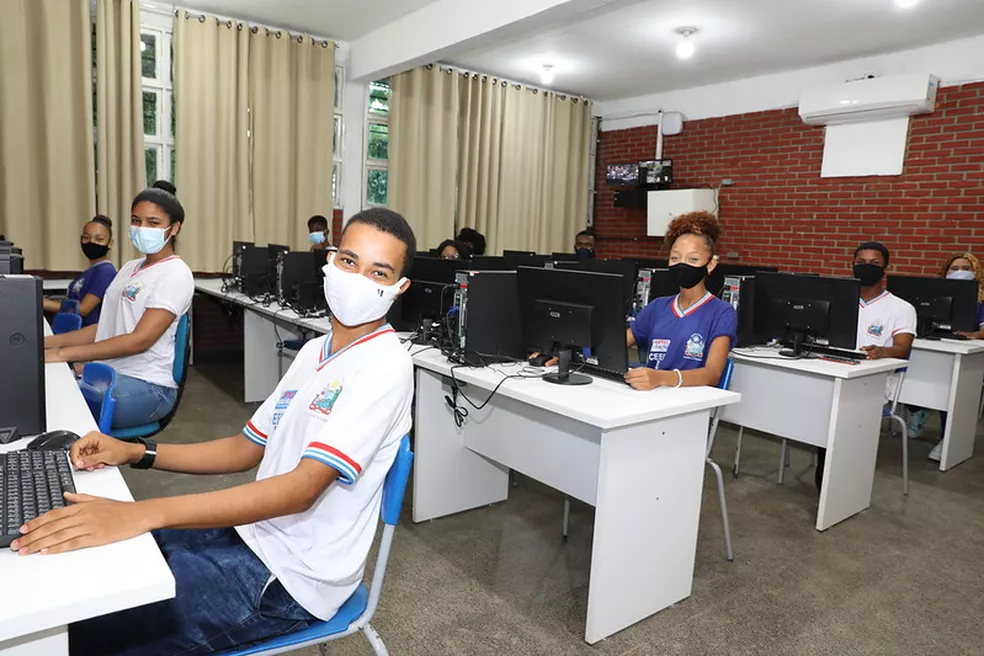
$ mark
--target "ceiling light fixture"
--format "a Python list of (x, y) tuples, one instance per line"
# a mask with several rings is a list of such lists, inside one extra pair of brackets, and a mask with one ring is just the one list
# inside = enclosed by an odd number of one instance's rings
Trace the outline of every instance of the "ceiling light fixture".
[(698, 30), (694, 27), (680, 27), (675, 30), (683, 39), (677, 43), (675, 50), (676, 56), (680, 59), (689, 59), (695, 54), (695, 46), (694, 42), (691, 38)]
[(894, 0), (897, 7), (904, 9), (912, 8), (919, 3), (919, 0)]
[(541, 77), (541, 83), (545, 85), (549, 85), (553, 83), (554, 77), (553, 66), (549, 64), (545, 64), (542, 66)]

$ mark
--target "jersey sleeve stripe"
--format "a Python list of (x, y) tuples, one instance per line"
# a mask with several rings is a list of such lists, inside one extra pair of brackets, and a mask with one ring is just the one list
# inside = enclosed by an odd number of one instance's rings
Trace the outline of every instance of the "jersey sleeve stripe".
[(361, 466), (354, 460), (336, 448), (319, 442), (313, 442), (308, 445), (307, 450), (315, 449), (338, 458), (341, 460), (357, 474), (361, 474)]
[(350, 485), (358, 478), (358, 473), (344, 460), (335, 455), (313, 447), (308, 447), (302, 454), (302, 458), (310, 458), (337, 470), (339, 473), (338, 481), (343, 484)]
[(258, 430), (250, 421), (243, 429), (243, 434), (251, 441), (261, 446), (266, 446), (267, 440), (267, 435)]

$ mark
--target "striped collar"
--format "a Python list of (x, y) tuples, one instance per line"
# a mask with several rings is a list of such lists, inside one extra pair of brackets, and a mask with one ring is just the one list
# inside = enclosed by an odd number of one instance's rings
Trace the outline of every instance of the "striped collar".
[(859, 297), (859, 307), (864, 308), (871, 305), (888, 296), (889, 294), (888, 290), (884, 290), (881, 294), (874, 298), (869, 301), (865, 301), (864, 299)]
[(709, 302), (714, 297), (710, 292), (706, 292), (704, 296), (698, 301), (685, 310), (681, 310), (679, 303), (679, 294), (674, 297), (671, 306), (674, 315), (678, 318), (682, 318), (691, 314)]
[(337, 358), (342, 354), (358, 345), (363, 344), (381, 335), (396, 332), (388, 322), (376, 330), (352, 342), (333, 354), (331, 352), (331, 337), (325, 338), (323, 346), (320, 361), (317, 367), (317, 371), (319, 371), (330, 362)]
[(146, 257), (141, 260), (139, 264), (135, 268), (133, 272), (131, 272), (131, 277), (135, 276), (141, 272), (153, 267), (159, 264), (181, 258), (177, 255), (173, 255), (159, 261), (146, 266), (143, 265), (146, 261)]

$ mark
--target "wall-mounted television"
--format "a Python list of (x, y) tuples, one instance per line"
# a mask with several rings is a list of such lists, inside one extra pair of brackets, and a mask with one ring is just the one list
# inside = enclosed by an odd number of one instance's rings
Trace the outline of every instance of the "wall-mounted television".
[(606, 184), (609, 186), (622, 187), (633, 187), (637, 186), (639, 179), (639, 162), (631, 162), (633, 163), (615, 164), (608, 164), (606, 170)]

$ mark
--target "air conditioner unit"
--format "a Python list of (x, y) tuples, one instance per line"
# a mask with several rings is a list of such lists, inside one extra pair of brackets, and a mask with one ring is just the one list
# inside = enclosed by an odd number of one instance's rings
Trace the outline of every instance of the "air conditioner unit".
[(859, 80), (821, 89), (803, 92), (799, 106), (799, 115), (805, 123), (813, 125), (825, 125), (877, 121), (933, 112), (940, 79), (928, 74), (906, 74)]

